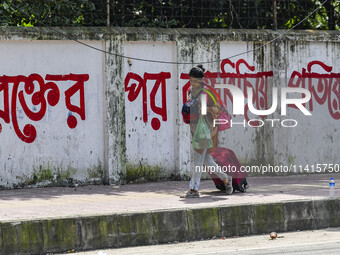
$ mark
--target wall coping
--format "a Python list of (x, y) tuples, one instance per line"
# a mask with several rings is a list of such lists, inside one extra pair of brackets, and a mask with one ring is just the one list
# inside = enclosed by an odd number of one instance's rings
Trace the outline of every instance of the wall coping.
[[(192, 37), (197, 38), (203, 36), (210, 36), (222, 41), (269, 41), (281, 35), (281, 40), (284, 39), (292, 41), (319, 41), (340, 42), (340, 31), (320, 30), (295, 30), (287, 33), (287, 30), (277, 30), (235, 29), (205, 29), (175, 28), (171, 29), (163, 28), (125, 27), (67, 27), (63, 28), (55, 27), (0, 27), (0, 40), (71, 40), (71, 38), (82, 40), (109, 40), (116, 35), (126, 35), (125, 41), (175, 41), (182, 37)], [(65, 34), (65, 36), (61, 35), (58, 31)]]

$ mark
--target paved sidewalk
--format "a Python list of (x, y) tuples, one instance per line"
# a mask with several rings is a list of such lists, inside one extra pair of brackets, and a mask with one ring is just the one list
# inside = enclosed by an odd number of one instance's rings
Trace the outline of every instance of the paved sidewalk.
[(182, 199), (178, 196), (187, 191), (189, 182), (162, 182), (122, 185), (123, 186), (91, 186), (72, 188), (43, 188), (0, 191), (0, 254), (12, 255), (35, 254), (47, 254), (64, 252), (126, 247), (182, 241), (209, 239), (215, 237), (246, 236), (272, 232), (283, 232), (301, 230), (312, 230), (331, 227), (340, 227), (339, 215), (340, 207), (339, 189), (335, 191), (336, 197), (329, 199), (328, 181), (333, 176), (337, 183), (340, 179), (339, 175), (320, 175), (277, 177), (259, 177), (249, 178), (250, 189), (248, 193), (235, 193), (229, 196), (217, 190), (211, 180), (202, 181), (201, 190), (202, 198)]
[(72, 188), (40, 188), (32, 189), (0, 190), (0, 221), (12, 221), (71, 217), (78, 216), (101, 215), (124, 212), (141, 212), (165, 209), (206, 208), (229, 205), (256, 204), (295, 200), (315, 200), (327, 198), (329, 193), (328, 184), (330, 178), (334, 176), (336, 183), (336, 189), (335, 196), (340, 196), (340, 191), (337, 187), (340, 182), (340, 174), (326, 174), (320, 175), (309, 175), (270, 177), (256, 177), (248, 178), (250, 186), (249, 193), (241, 193), (237, 192), (229, 196), (217, 190), (211, 180), (201, 181), (201, 198), (195, 199), (183, 199), (178, 196), (187, 191), (189, 181), (172, 181), (123, 185), (93, 186), (88, 186)]

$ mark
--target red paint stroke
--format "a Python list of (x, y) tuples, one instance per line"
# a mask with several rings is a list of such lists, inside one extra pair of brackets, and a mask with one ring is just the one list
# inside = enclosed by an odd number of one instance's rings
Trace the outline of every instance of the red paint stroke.
[[(47, 105), (56, 106), (60, 99), (60, 94), (59, 89), (55, 82), (51, 81), (75, 81), (75, 84), (65, 92), (65, 96), (66, 106), (68, 110), (79, 114), (82, 120), (85, 120), (85, 109), (84, 86), (84, 82), (88, 80), (89, 76), (86, 74), (52, 75), (46, 75), (45, 80), (38, 74), (34, 73), (28, 76), (19, 75), (15, 76), (0, 76), (0, 91), (3, 95), (4, 109), (0, 109), (0, 118), (9, 124), (11, 119), (12, 121), (14, 130), (19, 139), (27, 143), (31, 143), (35, 141), (37, 134), (35, 126), (31, 124), (26, 124), (21, 131), (18, 121), (18, 111), (21, 112), (19, 107), (21, 106), (23, 113), (32, 121), (40, 121), (46, 115)], [(79, 107), (71, 104), (71, 98), (78, 90), (80, 94), (80, 102)], [(77, 121), (75, 117), (71, 115), (68, 118), (67, 122), (70, 128), (75, 128), (77, 125)], [(9, 86), (12, 86), (12, 94), (9, 96)], [(24, 84), (23, 88), (19, 88), (20, 84)], [(30, 105), (33, 105), (34, 110), (31, 110)], [(0, 130), (2, 130), (2, 126), (0, 124)], [(46, 80), (51, 80), (48, 82), (44, 82)]]
[[(86, 120), (85, 109), (85, 103), (84, 86), (85, 82), (89, 80), (89, 75), (87, 74), (72, 74), (72, 73), (68, 75), (46, 75), (46, 80), (61, 81), (75, 81), (76, 83), (71, 87), (65, 91), (65, 98), (66, 108), (70, 111), (79, 114), (82, 120)], [(69, 115), (67, 120), (68, 126), (72, 129), (76, 127), (77, 125), (77, 120), (73, 115)], [(79, 92), (80, 99), (79, 106), (77, 106), (71, 103), (71, 98), (75, 93)]]
[[(262, 72), (258, 72), (252, 73), (255, 71), (255, 67), (248, 64), (244, 59), (240, 59), (235, 63), (228, 59), (226, 59), (221, 62), (221, 73), (207, 71), (205, 74), (204, 82), (209, 85), (213, 87), (217, 84), (219, 79), (222, 80), (222, 83), (236, 86), (243, 90), (245, 98), (248, 98), (247, 91), (247, 87), (252, 88), (253, 94), (252, 102), (256, 108), (260, 110), (264, 110), (268, 109), (268, 79), (273, 76), (273, 71)], [(228, 97), (233, 104), (233, 97), (231, 93), (228, 89), (223, 89), (222, 100), (227, 106), (227, 101)], [(187, 102), (187, 93), (190, 87), (190, 81), (187, 81), (182, 88), (183, 98), (183, 103)], [(248, 105), (246, 102), (244, 109), (244, 114), (247, 121), (250, 119), (248, 115), (249, 111)], [(240, 65), (244, 65), (251, 72), (240, 73)], [(190, 80), (188, 74), (182, 73), (179, 78), (186, 80)], [(225, 71), (227, 66), (232, 69), (236, 69), (234, 73), (229, 72)], [(255, 84), (253, 85), (248, 79), (255, 79)], [(220, 93), (220, 89), (216, 89), (217, 93)], [(259, 117), (263, 118), (266, 116), (261, 116)]]
[[(10, 123), (10, 119), (9, 100), (9, 94), (8, 83), (6, 77), (2, 76), (1, 78), (0, 76), (0, 92), (2, 92), (3, 96), (4, 108), (2, 111), (0, 108), (0, 118), (4, 120), (6, 124), (7, 123)], [(2, 130), (2, 125), (0, 123), (0, 134)]]
[[(142, 94), (143, 110), (143, 121), (146, 122), (148, 121), (147, 106), (147, 81), (154, 81), (154, 84), (150, 94), (150, 107), (153, 112), (161, 116), (163, 122), (167, 121), (167, 112), (166, 89), (166, 80), (171, 78), (171, 74), (169, 72), (153, 73), (145, 73), (143, 78), (139, 75), (135, 73), (129, 72), (125, 79), (125, 92), (128, 92), (127, 98), (131, 102), (135, 101), (139, 95), (141, 90), (143, 90)], [(158, 118), (152, 118), (151, 125), (154, 130), (158, 130), (162, 124)], [(161, 89), (161, 106), (157, 106), (155, 98), (160, 87)]]
[[(147, 90), (146, 85), (143, 78), (137, 74), (135, 73), (129, 72), (126, 77), (125, 80), (125, 92), (128, 92), (128, 99), (131, 103), (132, 102), (137, 99), (138, 96), (141, 90), (143, 90), (142, 94), (143, 120), (145, 122), (147, 122)], [(138, 86), (136, 83), (132, 83), (129, 87), (130, 80), (134, 80), (138, 82)]]
[[(310, 111), (314, 111), (314, 101), (320, 105), (327, 104), (330, 115), (333, 119), (340, 120), (340, 73), (332, 73), (332, 67), (327, 65), (320, 61), (315, 60), (308, 63), (307, 66), (307, 71), (304, 67), (301, 73), (297, 71), (293, 71), (288, 84), (289, 87), (299, 87), (307, 89), (311, 92), (312, 99), (308, 101), (308, 106)], [(318, 66), (322, 69), (328, 73), (320, 73), (312, 72), (313, 66)], [(292, 108), (298, 108), (294, 105), (287, 105)]]
[[(273, 71), (255, 72), (255, 67), (249, 64), (244, 59), (240, 59), (233, 63), (230, 59), (226, 59), (221, 62), (221, 72), (213, 72), (207, 71), (205, 74), (204, 82), (213, 87), (221, 80), (223, 84), (228, 84), (236, 86), (242, 90), (246, 99), (248, 98), (247, 88), (251, 88), (253, 93), (252, 103), (257, 110), (268, 110), (268, 88), (269, 78), (273, 77)], [(327, 102), (330, 114), (335, 119), (340, 119), (340, 73), (331, 73), (332, 67), (325, 64), (320, 61), (313, 61), (307, 64), (307, 71), (304, 68), (301, 73), (294, 71), (291, 76), (288, 86), (293, 87), (300, 87), (309, 89), (314, 100), (319, 104), (324, 104)], [(150, 94), (150, 100), (151, 110), (157, 114), (161, 115), (163, 121), (167, 121), (166, 90), (166, 79), (170, 78), (170, 73), (162, 73), (156, 74), (151, 74), (145, 73), (143, 78), (137, 74), (133, 73), (128, 73), (125, 79), (125, 90), (128, 94), (127, 97), (130, 102), (134, 101), (138, 97), (141, 90), (143, 89), (142, 99), (143, 101), (143, 121), (147, 122), (148, 118), (147, 109), (147, 89), (146, 84), (148, 80), (155, 80), (154, 86)], [(182, 98), (183, 104), (187, 101), (188, 93), (190, 86), (189, 75), (186, 73), (180, 73), (180, 79), (186, 81), (182, 88)], [(228, 98), (233, 104), (233, 97), (229, 90), (224, 89), (222, 95), (222, 100), (227, 105)], [(155, 96), (160, 86), (162, 93), (162, 106), (158, 108), (155, 104)], [(158, 130), (160, 126), (160, 122), (156, 117), (150, 122), (154, 130)], [(321, 74), (312, 72), (313, 66), (319, 66), (329, 74)], [(245, 120), (250, 121), (249, 115), (250, 111), (246, 100), (244, 110)], [(309, 109), (313, 111), (313, 100), (309, 100)], [(246, 71), (241, 73), (240, 69), (241, 65), (245, 66)], [(252, 121), (253, 125), (259, 125), (259, 123)], [(216, 89), (217, 93), (220, 94), (220, 89)], [(317, 79), (317, 84), (312, 83)], [(294, 107), (292, 104), (288, 107)], [(266, 116), (260, 116), (262, 119)]]

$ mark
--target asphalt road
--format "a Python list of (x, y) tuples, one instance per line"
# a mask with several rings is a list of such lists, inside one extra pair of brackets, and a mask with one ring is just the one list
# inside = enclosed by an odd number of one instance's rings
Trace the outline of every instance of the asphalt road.
[(194, 242), (176, 243), (169, 244), (138, 247), (134, 247), (115, 249), (100, 250), (83, 252), (75, 252), (70, 254), (79, 255), (136, 255), (134, 254), (143, 255), (155, 254), (174, 255), (195, 255), (212, 254), (223, 255), (221, 254), (234, 255), (246, 254), (253, 255), (280, 254), (307, 255), (316, 254), (324, 254), (331, 255), (340, 254), (340, 228), (330, 228), (322, 230), (283, 233), (278, 233), (278, 238), (271, 240), (268, 235), (262, 235), (246, 237), (221, 238)]

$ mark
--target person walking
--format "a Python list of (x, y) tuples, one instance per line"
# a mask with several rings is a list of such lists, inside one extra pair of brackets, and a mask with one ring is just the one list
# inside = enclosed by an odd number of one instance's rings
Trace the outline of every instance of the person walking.
[[(194, 167), (189, 186), (189, 191), (182, 197), (189, 198), (197, 198), (200, 196), (199, 192), (199, 188), (202, 171), (204, 166), (209, 169), (214, 169), (214, 173), (222, 180), (225, 186), (227, 196), (233, 193), (232, 181), (232, 177), (222, 172), (216, 163), (212, 158), (210, 154), (218, 147), (218, 126), (213, 127), (213, 120), (218, 117), (222, 110), (222, 106), (217, 104), (207, 94), (207, 111), (206, 115), (202, 115), (201, 110), (201, 104), (200, 100), (195, 100), (196, 106), (196, 111), (199, 115), (199, 118), (203, 117), (206, 124), (208, 126), (212, 142), (212, 147), (198, 149), (194, 147), (194, 153), (193, 157), (194, 161)], [(212, 88), (208, 85), (204, 84), (203, 79), (205, 70), (201, 64), (192, 68), (189, 73), (190, 85), (189, 100), (193, 98), (198, 99), (201, 94), (206, 94), (205, 92)], [(197, 125), (197, 119), (190, 119), (190, 129), (193, 140)], [(192, 116), (191, 112), (189, 116)]]

